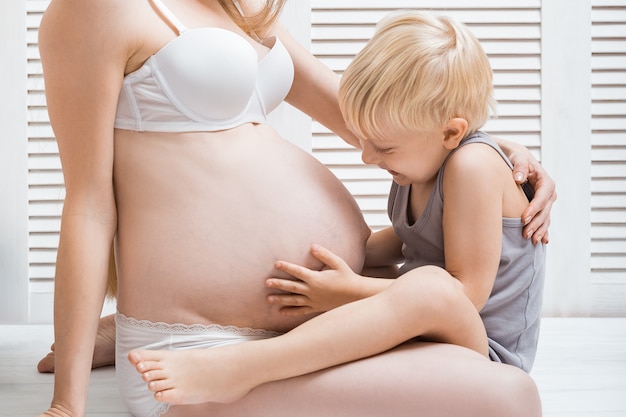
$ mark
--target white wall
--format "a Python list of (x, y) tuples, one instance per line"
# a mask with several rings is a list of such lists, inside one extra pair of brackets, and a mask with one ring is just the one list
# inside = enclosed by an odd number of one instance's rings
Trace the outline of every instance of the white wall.
[(0, 124), (1, 128), (0, 133), (0, 322), (24, 322), (28, 320), (28, 292), (29, 288), (28, 271), (27, 163), (26, 116), (26, 89), (25, 8), (23, 2), (15, 1), (0, 2), (0, 81)]

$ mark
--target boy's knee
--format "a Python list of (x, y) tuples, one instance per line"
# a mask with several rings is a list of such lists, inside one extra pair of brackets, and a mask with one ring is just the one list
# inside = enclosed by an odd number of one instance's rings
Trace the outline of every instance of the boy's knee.
[(463, 287), (460, 281), (453, 277), (443, 269), (439, 267), (429, 265), (417, 268), (407, 272), (397, 279), (397, 289), (402, 293), (409, 297), (423, 297), (433, 303), (442, 304), (444, 309), (453, 306), (458, 305), (460, 300), (467, 300)]

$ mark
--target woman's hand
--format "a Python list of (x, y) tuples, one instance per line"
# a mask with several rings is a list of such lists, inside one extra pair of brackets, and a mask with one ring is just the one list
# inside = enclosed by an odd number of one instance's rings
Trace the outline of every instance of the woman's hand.
[(275, 262), (276, 268), (298, 279), (294, 280), (277, 278), (270, 278), (265, 282), (268, 288), (287, 292), (289, 294), (273, 294), (268, 297), (268, 303), (282, 306), (281, 313), (286, 315), (295, 316), (324, 312), (361, 298), (357, 295), (358, 281), (363, 278), (351, 270), (344, 260), (330, 251), (318, 245), (312, 245), (311, 252), (313, 256), (324, 263), (324, 268), (320, 271), (314, 271), (302, 266), (282, 261)]
[(509, 158), (514, 165), (513, 172), (514, 177), (517, 183), (522, 184), (527, 181), (534, 188), (534, 196), (522, 216), (525, 226), (523, 232), (525, 237), (532, 240), (535, 245), (541, 242), (545, 244), (549, 243), (548, 232), (548, 228), (550, 224), (550, 211), (557, 197), (555, 184), (541, 164), (527, 150), (524, 152), (514, 152)]
[(524, 184), (527, 180), (534, 190), (534, 196), (529, 205), (522, 215), (522, 218), (525, 225), (523, 232), (525, 237), (532, 240), (535, 245), (541, 242), (545, 244), (549, 243), (548, 234), (548, 228), (550, 224), (550, 211), (557, 197), (555, 184), (541, 164), (537, 161), (528, 149), (522, 145), (499, 138), (495, 138), (498, 143), (507, 155), (513, 166), (513, 174), (515, 181), (519, 184)]

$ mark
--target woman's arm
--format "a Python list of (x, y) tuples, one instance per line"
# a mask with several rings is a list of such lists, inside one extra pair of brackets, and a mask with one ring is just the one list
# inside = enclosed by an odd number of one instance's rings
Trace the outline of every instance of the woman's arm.
[(360, 148), (358, 140), (346, 126), (339, 108), (338, 100), (339, 76), (317, 59), (308, 51), (297, 42), (281, 24), (277, 24), (271, 32), (279, 37), (289, 52), (293, 61), (295, 73), (292, 87), (287, 97), (286, 101), (313, 118), (337, 134), (348, 143), (355, 147)]
[(39, 42), (45, 80), (47, 103), (51, 122), (57, 141), (63, 169), (66, 193), (63, 211), (55, 281), (54, 321), (55, 325), (55, 378), (54, 399), (47, 415), (83, 415), (86, 407), (88, 383), (97, 326), (105, 294), (109, 253), (116, 226), (116, 211), (113, 190), (112, 172), (113, 162), (113, 119), (125, 63), (123, 45), (116, 36), (119, 28), (114, 23), (116, 5), (109, 2), (91, 1), (53, 0), (46, 12), (40, 25)]

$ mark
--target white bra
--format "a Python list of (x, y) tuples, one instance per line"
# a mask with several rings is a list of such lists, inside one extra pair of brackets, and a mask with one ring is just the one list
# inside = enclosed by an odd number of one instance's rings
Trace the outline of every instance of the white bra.
[(231, 31), (214, 27), (187, 29), (160, 0), (151, 0), (169, 23), (177, 29), (178, 36), (164, 46), (147, 60), (139, 69), (125, 76), (119, 97), (114, 128), (141, 131), (176, 132), (195, 131), (214, 131), (228, 129), (247, 123), (264, 123), (267, 115), (282, 102), (290, 90), (294, 74), (293, 63), (289, 54), (279, 39), (275, 37), (270, 39), (269, 52), (260, 60), (254, 47), (243, 37)]

